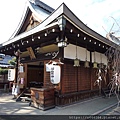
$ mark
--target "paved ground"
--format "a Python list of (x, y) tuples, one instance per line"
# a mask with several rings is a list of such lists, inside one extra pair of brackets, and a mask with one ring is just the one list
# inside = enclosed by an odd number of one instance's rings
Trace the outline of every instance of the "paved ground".
[(120, 107), (116, 107), (116, 108), (112, 110), (112, 111), (107, 114), (109, 115), (120, 115)]
[[(117, 100), (115, 96), (110, 97), (112, 98), (107, 98), (97, 97), (93, 99), (91, 99), (81, 102), (64, 107), (55, 107), (55, 108), (44, 111), (29, 106), (28, 103), (22, 102), (16, 102), (13, 98), (13, 97), (9, 92), (9, 94), (7, 93), (3, 93), (5, 94), (0, 94), (0, 115), (96, 115), (102, 112), (101, 110), (107, 110), (105, 109), (113, 106), (117, 104)], [(107, 114), (109, 113), (104, 113)]]

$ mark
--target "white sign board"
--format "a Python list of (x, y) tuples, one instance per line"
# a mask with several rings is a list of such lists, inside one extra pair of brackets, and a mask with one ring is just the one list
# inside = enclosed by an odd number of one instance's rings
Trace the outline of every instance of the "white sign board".
[(60, 81), (61, 73), (60, 66), (56, 65), (52, 65), (50, 69), (51, 69), (50, 72), (50, 79), (51, 83), (56, 84), (58, 84)]
[(8, 80), (10, 81), (14, 81), (15, 77), (15, 69), (8, 69)]
[(24, 72), (23, 66), (19, 66), (19, 71), (20, 73)]

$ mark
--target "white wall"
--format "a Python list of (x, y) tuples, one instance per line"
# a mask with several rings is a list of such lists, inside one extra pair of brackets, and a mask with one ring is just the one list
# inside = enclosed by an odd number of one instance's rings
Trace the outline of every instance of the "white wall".
[[(76, 57), (76, 46), (71, 44), (68, 45), (68, 46), (64, 48), (64, 58), (75, 59)], [(77, 45), (77, 55), (78, 59), (82, 60), (80, 61), (85, 61), (86, 57), (86, 49), (81, 47), (78, 47)], [(101, 63), (101, 57), (100, 53), (96, 52), (95, 53), (96, 61), (97, 63)], [(102, 63), (106, 64), (107, 66), (107, 58), (103, 53), (102, 55)], [(87, 51), (87, 60), (90, 61), (90, 53), (91, 52)], [(92, 52), (92, 62), (94, 62), (94, 52)]]
[[(64, 56), (65, 58), (74, 59), (76, 58), (76, 46), (71, 44), (68, 45), (68, 46), (64, 48)], [(82, 60), (80, 61), (85, 61), (86, 57), (86, 49), (81, 47), (78, 47), (77, 45), (77, 55), (78, 59)], [(87, 60), (90, 61), (90, 53), (91, 52), (87, 51)]]
[[(95, 56), (96, 60), (97, 63), (101, 63), (101, 60), (102, 62), (103, 63), (106, 65), (107, 65), (107, 57), (103, 54), (101, 54), (97, 52), (95, 52)], [(94, 52), (92, 52), (92, 62), (94, 62)], [(102, 57), (102, 60), (101, 59)]]

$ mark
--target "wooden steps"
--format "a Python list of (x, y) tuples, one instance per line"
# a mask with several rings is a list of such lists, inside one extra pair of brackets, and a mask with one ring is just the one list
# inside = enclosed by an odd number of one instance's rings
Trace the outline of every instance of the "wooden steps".
[(22, 93), (17, 97), (16, 101), (23, 101), (23, 102), (27, 101), (31, 102), (31, 94), (29, 88), (25, 88), (27, 89), (24, 89)]

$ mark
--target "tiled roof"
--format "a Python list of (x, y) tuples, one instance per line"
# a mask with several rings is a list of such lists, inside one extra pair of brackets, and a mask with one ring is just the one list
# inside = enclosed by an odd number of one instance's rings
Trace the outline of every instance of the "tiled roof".
[(8, 55), (0, 54), (0, 67), (5, 67), (12, 66), (7, 62), (13, 58), (14, 57), (12, 57)]

